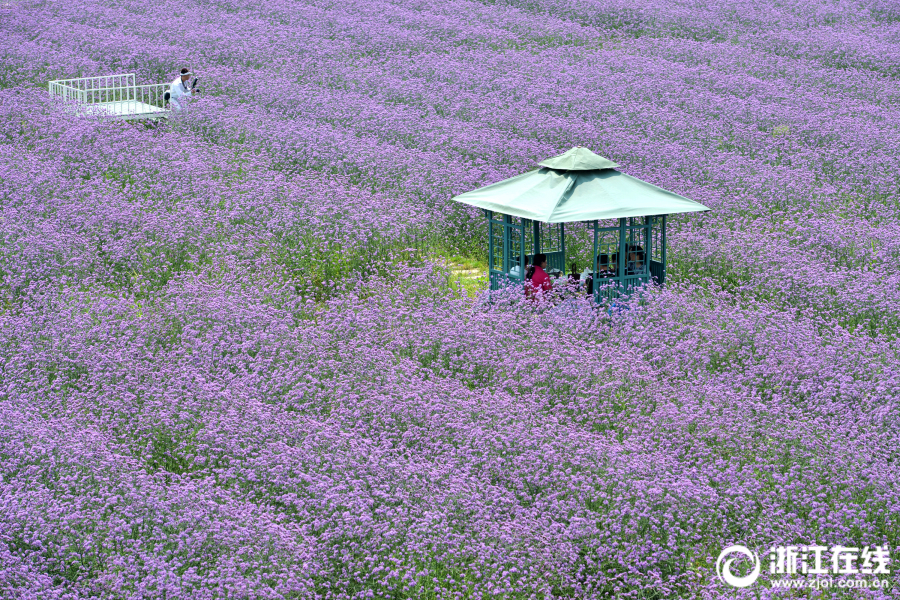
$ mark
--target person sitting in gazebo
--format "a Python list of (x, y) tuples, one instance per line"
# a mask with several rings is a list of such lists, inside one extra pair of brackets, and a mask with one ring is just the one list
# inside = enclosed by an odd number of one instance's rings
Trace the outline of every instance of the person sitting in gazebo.
[(628, 257), (627, 262), (626, 275), (631, 275), (644, 274), (645, 270), (644, 263), (644, 251), (641, 245), (630, 245), (628, 251)]
[[(618, 258), (618, 253), (608, 254), (603, 254), (597, 255), (597, 262), (598, 268), (597, 273), (591, 274), (588, 278), (586, 286), (586, 291), (588, 295), (593, 294), (593, 287), (595, 279), (599, 280), (614, 278), (617, 272)], [(600, 281), (599, 284), (605, 283)]]
[(525, 267), (526, 269), (523, 273), (523, 268), (518, 264), (514, 265), (509, 272), (510, 275), (516, 277), (520, 277), (527, 274), (528, 265), (527, 264), (527, 257), (525, 260)]
[(526, 297), (530, 298), (534, 298), (536, 294), (550, 291), (552, 288), (552, 281), (549, 276), (545, 271), (547, 264), (547, 260), (546, 255), (542, 253), (534, 254), (533, 264), (529, 266), (526, 274), (525, 289)]
[(618, 252), (611, 255), (607, 254), (602, 254), (598, 255), (598, 271), (596, 278), (600, 279), (607, 278), (611, 278), (616, 276), (618, 261)]

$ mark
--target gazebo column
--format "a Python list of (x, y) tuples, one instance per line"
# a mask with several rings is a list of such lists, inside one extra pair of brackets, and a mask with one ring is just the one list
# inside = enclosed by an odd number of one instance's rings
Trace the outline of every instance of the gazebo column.
[(509, 215), (504, 215), (503, 240), (503, 247), (502, 264), (501, 268), (503, 273), (507, 274), (511, 268), (510, 261), (510, 245), (511, 247), (510, 237), (511, 219)]
[(564, 275), (567, 271), (566, 259), (565, 230), (564, 223), (559, 223), (558, 226), (559, 226), (560, 244), (561, 260), (562, 266), (560, 267)]
[(661, 284), (665, 283), (667, 266), (666, 259), (666, 215), (657, 215), (651, 219), (650, 240), (648, 252), (648, 258), (651, 277), (655, 279), (657, 283)]
[(661, 243), (661, 272), (662, 274), (659, 280), (660, 284), (664, 283), (666, 278), (667, 262), (667, 258), (666, 254), (667, 250), (666, 231), (666, 215), (662, 215), (661, 220), (661, 231), (660, 235)]
[(599, 302), (599, 288), (597, 276), (599, 269), (599, 221), (595, 219), (593, 222), (593, 249), (591, 261), (592, 267), (591, 267), (593, 287), (592, 295), (595, 302)]

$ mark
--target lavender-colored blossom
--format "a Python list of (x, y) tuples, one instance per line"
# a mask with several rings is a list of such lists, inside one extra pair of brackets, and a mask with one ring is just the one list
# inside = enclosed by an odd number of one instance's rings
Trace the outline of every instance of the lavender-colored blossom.
[[(900, 352), (899, 119), (900, 10), (887, 0), (772, 3), (624, 0), (287, 2), (283, 0), (190, 2), (20, 0), (0, 6), (0, 598), (135, 598), (770, 598), (767, 568), (755, 588), (728, 589), (715, 577), (715, 557), (727, 545), (885, 545), (900, 554)], [(616, 161), (623, 171), (711, 206), (709, 213), (669, 217), (668, 287), (601, 308), (582, 297), (529, 302), (520, 287), (470, 298), (453, 284), (441, 256), (485, 257), (484, 215), (449, 200), (453, 195), (524, 171), (579, 144)], [(76, 118), (47, 97), (50, 79), (135, 71), (140, 81), (169, 81), (185, 65), (203, 77), (203, 96), (160, 127)], [(567, 242), (581, 269), (592, 250), (588, 227), (572, 224)], [(858, 597), (897, 598), (897, 587), (853, 591)]]

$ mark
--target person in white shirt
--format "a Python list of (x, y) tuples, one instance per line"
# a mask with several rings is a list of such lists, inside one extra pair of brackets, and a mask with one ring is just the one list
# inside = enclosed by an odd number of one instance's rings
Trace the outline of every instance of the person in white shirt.
[[(523, 269), (517, 264), (510, 269), (509, 274), (510, 276), (518, 278), (522, 278), (525, 274)], [(527, 264), (527, 258), (526, 261)]]
[(188, 87), (188, 82), (192, 74), (187, 68), (182, 68), (180, 75), (175, 78), (171, 83), (167, 99), (172, 109), (177, 112), (181, 110), (185, 107), (186, 101), (198, 91), (192, 87)]

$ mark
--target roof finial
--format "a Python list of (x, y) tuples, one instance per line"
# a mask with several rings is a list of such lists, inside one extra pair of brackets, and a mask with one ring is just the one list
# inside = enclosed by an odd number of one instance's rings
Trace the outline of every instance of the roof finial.
[[(567, 152), (559, 156), (547, 159), (538, 163), (539, 166), (560, 170), (578, 171), (599, 170), (618, 167), (619, 165), (603, 157), (597, 155), (582, 146), (575, 146)], [(585, 149), (584, 153), (578, 152), (579, 149)]]

